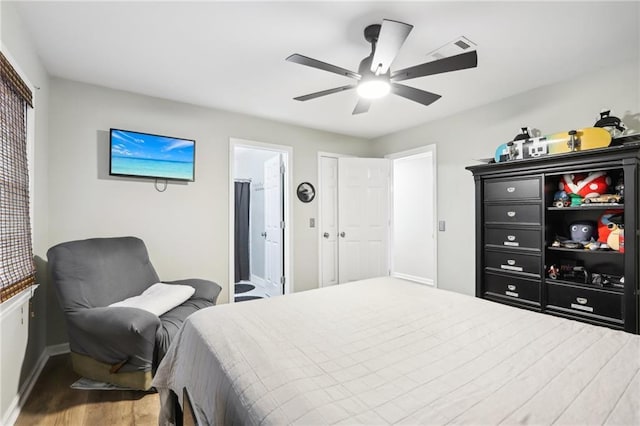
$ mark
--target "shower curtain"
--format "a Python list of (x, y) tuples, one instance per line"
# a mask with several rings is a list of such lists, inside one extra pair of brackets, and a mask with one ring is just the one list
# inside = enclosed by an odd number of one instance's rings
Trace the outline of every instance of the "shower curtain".
[(250, 280), (249, 245), (249, 225), (250, 203), (250, 182), (240, 182), (236, 181), (235, 184), (235, 281), (236, 283), (242, 280)]

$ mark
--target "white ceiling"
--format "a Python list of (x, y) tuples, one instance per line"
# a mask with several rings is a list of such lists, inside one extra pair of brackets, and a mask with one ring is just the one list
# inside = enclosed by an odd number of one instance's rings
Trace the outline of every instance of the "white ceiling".
[[(601, 67), (639, 57), (640, 2), (577, 2), (243, 2), (46, 2), (20, 2), (17, 8), (50, 75), (177, 101), (232, 111), (344, 134), (372, 138), (434, 120)], [(393, 95), (376, 101), (367, 114), (351, 115), (357, 99), (355, 91), (344, 92), (305, 102), (294, 101), (293, 97), (347, 84), (354, 80), (285, 61), (290, 54), (298, 53), (356, 71), (360, 60), (369, 54), (370, 49), (361, 32), (369, 24), (382, 22), (383, 17), (415, 25), (391, 69), (398, 69), (428, 61), (426, 54), (463, 35), (478, 45), (478, 68), (409, 80), (406, 84), (443, 95), (442, 99), (427, 107)]]

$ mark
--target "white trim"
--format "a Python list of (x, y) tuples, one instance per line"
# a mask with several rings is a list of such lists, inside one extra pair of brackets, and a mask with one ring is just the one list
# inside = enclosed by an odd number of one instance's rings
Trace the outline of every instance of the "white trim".
[(394, 277), (415, 282), (433, 287), (435, 287), (435, 285), (434, 280), (422, 277), (419, 277), (407, 274), (392, 272), (390, 276)]
[(70, 347), (69, 343), (64, 343), (60, 344), (48, 346), (45, 349), (49, 357), (55, 356), (63, 354), (70, 353)]
[(252, 274), (251, 273), (250, 279), (251, 283), (255, 284), (256, 286), (260, 286), (261, 288), (266, 289), (267, 287), (267, 283), (265, 279), (256, 275)]
[(45, 347), (36, 364), (9, 406), (5, 415), (2, 420), (1, 424), (6, 425), (11, 425), (16, 422), (21, 412), (22, 407), (30, 395), (36, 382), (43, 370), (48, 360), (53, 356), (70, 352), (69, 345), (68, 343), (61, 344)]
[(292, 254), (293, 242), (293, 217), (291, 205), (293, 182), (293, 148), (289, 146), (254, 141), (231, 137), (229, 140), (229, 190), (228, 194), (229, 216), (229, 272), (228, 276), (229, 294), (229, 303), (234, 303), (235, 296), (234, 285), (235, 266), (234, 265), (235, 259), (234, 254), (235, 250), (234, 243), (234, 225), (235, 203), (233, 202), (234, 186), (234, 152), (236, 147), (259, 149), (283, 153), (283, 162), (285, 167), (284, 198), (284, 219), (286, 225), (284, 231), (284, 275), (285, 279), (284, 294), (294, 293), (293, 266), (293, 258)]
[[(412, 157), (418, 158), (432, 156), (433, 172), (433, 197), (434, 201), (433, 224), (434, 260), (434, 266), (433, 279), (412, 279), (410, 280), (421, 282), (433, 286), (437, 288), (438, 264), (438, 220), (439, 222), (438, 209), (437, 180), (437, 166), (436, 145), (432, 144), (390, 154), (384, 156), (392, 161), (392, 170), (391, 175), (393, 178), (393, 160), (402, 159)], [(390, 268), (392, 275), (401, 277), (402, 274), (398, 275), (393, 270), (393, 262), (392, 249), (393, 239), (390, 238), (389, 248)], [(393, 209), (391, 209), (390, 226), (390, 232), (393, 236)], [(391, 192), (393, 189), (393, 179), (390, 183)]]
[(4, 302), (0, 303), (0, 321), (7, 315), (11, 312), (22, 306), (25, 302), (33, 297), (36, 289), (39, 287), (39, 284), (34, 284), (29, 287), (24, 289), (19, 293)]

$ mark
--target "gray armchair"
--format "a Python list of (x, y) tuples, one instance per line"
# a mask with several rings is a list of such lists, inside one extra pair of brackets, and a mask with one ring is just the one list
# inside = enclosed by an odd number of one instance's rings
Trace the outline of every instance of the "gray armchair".
[(164, 283), (188, 285), (195, 289), (195, 293), (187, 301), (159, 316), (141, 309), (130, 307), (108, 307), (113, 303), (138, 295), (160, 280), (149, 259), (147, 250), (142, 240), (134, 237), (99, 238), (67, 242), (52, 247), (47, 253), (50, 275), (67, 323), (73, 368), (79, 374), (85, 377), (135, 389), (149, 390), (153, 374), (164, 356), (175, 334), (187, 317), (197, 310), (214, 305), (221, 289), (215, 282), (199, 279), (187, 279)]

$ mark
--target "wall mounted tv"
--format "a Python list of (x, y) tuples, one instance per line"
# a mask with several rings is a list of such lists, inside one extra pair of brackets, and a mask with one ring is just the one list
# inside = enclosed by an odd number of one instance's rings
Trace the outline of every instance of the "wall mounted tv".
[(142, 177), (172, 180), (194, 181), (195, 151), (195, 141), (193, 140), (137, 132), (111, 128), (110, 133), (110, 175), (119, 176)]

